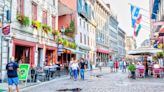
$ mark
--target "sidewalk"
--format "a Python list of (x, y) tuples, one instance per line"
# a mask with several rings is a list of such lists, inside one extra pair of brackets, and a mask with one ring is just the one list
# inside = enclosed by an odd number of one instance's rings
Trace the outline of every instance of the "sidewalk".
[[(69, 75), (63, 75), (60, 77), (58, 77), (49, 81), (42, 82), (32, 83), (27, 83), (25, 87), (25, 83), (21, 84), (19, 84), (19, 86), (20, 90), (24, 90), (30, 88), (31, 88), (42, 85), (56, 81), (67, 79), (69, 78)], [(6, 83), (0, 83), (0, 92), (7, 92), (8, 88), (8, 84)], [(89, 69), (86, 69), (87, 73), (91, 72), (90, 71)], [(91, 71), (93, 71), (98, 70), (98, 68), (96, 68)], [(15, 86), (13, 84), (13, 90), (15, 90)]]

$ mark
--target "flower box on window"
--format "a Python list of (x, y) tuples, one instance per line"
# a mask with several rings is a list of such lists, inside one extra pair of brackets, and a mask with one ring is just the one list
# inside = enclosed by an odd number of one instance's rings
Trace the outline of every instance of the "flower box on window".
[(51, 27), (45, 24), (44, 25), (43, 23), (42, 28), (46, 33), (51, 32)]
[(29, 17), (22, 15), (17, 15), (17, 19), (19, 22), (20, 23), (25, 26), (29, 26), (30, 24), (30, 22)]
[(41, 23), (38, 21), (34, 21), (33, 19), (32, 24), (32, 26), (37, 29), (40, 29), (41, 27)]
[(58, 30), (55, 30), (51, 33), (55, 36), (59, 36), (60, 34)]

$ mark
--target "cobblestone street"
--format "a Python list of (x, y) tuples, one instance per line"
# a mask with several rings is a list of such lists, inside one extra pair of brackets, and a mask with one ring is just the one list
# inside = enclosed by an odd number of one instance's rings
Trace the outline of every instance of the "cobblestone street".
[[(119, 71), (118, 73), (108, 73), (108, 68), (105, 68), (100, 74), (100, 71), (96, 70), (95, 71), (91, 73), (92, 72), (88, 72), (87, 71), (86, 76), (87, 74), (86, 79), (87, 80), (83, 81), (79, 79), (78, 81), (74, 81), (70, 79), (69, 78), (60, 80), (54, 81), (49, 82), (49, 83), (34, 87), (25, 89), (24, 88), (21, 92), (58, 92), (60, 91), (59, 90), (66, 89), (70, 89), (79, 88), (82, 90), (79, 92), (164, 92), (164, 88), (163, 90), (164, 84), (164, 80), (162, 79), (156, 79), (152, 78), (144, 79), (135, 79), (137, 80), (128, 79), (127, 74), (128, 73), (124, 74), (123, 73)], [(73, 92), (71, 91), (61, 91), (59, 92)], [(75, 92), (77, 92), (76, 90)], [(96, 76), (97, 75), (99, 76)]]

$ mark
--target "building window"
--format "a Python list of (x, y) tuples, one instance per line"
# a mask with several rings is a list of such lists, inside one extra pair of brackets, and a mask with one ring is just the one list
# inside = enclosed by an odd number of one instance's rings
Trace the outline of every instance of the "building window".
[(57, 0), (53, 0), (53, 4), (55, 7), (55, 1)]
[(80, 43), (82, 43), (82, 33), (80, 33)]
[(85, 20), (83, 23), (84, 28), (85, 30)]
[(52, 16), (52, 29), (55, 29), (55, 20), (56, 22), (55, 16)]
[(47, 11), (43, 11), (43, 17), (42, 22), (43, 24), (47, 24)]
[(79, 21), (80, 23), (80, 27), (81, 25), (81, 17)]
[(84, 44), (86, 44), (86, 35), (84, 35)]
[(17, 8), (17, 14), (25, 15), (24, 14), (24, 0), (17, 0), (17, 5), (18, 3)]
[(88, 47), (89, 45), (89, 35), (88, 37)]
[(87, 32), (89, 28), (88, 25), (87, 23), (87, 25)]
[(37, 4), (33, 2), (32, 3), (32, 20), (37, 20)]

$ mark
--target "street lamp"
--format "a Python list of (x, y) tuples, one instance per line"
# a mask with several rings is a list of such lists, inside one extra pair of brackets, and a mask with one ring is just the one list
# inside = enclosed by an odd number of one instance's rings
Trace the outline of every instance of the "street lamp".
[(63, 27), (62, 25), (61, 30), (62, 36), (64, 34), (65, 30), (64, 25)]

